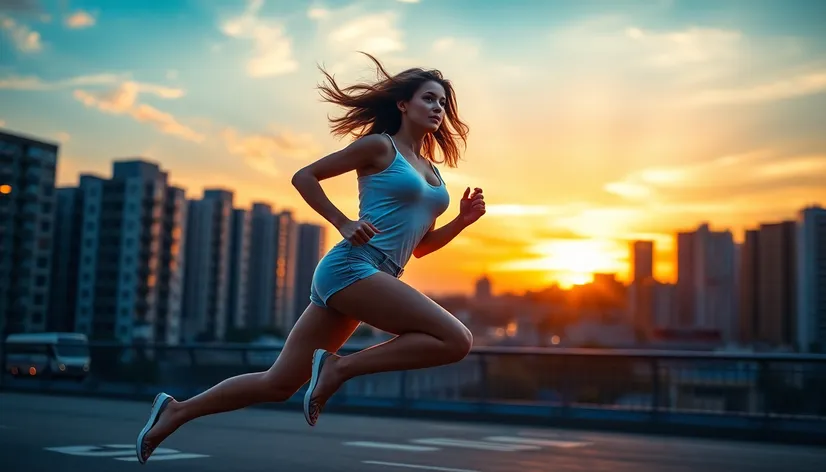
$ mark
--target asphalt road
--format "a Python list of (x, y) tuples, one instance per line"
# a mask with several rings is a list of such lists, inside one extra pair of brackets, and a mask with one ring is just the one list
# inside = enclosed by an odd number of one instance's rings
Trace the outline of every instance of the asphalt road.
[[(145, 466), (148, 470), (189, 472), (212, 471), (334, 472), (339, 471), (533, 472), (628, 471), (638, 472), (701, 471), (705, 472), (822, 471), (826, 460), (826, 448), (644, 436), (627, 434), (578, 432), (493, 424), (474, 424), (323, 414), (314, 429), (305, 424), (302, 412), (249, 409), (199, 419), (185, 426), (168, 439)], [(0, 393), (0, 459), (2, 471), (51, 472), (58, 470), (101, 472), (138, 469), (133, 444), (149, 410), (149, 403), (101, 399)]]

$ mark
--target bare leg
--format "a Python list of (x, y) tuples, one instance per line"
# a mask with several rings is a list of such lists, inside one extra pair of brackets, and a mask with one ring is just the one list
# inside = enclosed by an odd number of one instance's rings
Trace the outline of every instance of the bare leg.
[(167, 437), (184, 424), (199, 417), (244, 408), (257, 403), (286, 401), (310, 379), (312, 351), (319, 348), (335, 352), (343, 345), (357, 327), (359, 322), (332, 309), (310, 304), (291, 331), (281, 352), (272, 367), (266, 371), (240, 375), (225, 380), (196, 396), (181, 402), (172, 401), (163, 412), (155, 425), (146, 435), (144, 442), (154, 449)]
[(464, 325), (442, 307), (411, 287), (388, 274), (379, 273), (355, 283), (333, 295), (326, 303), (339, 311), (375, 327), (398, 336), (386, 342), (344, 357), (331, 356), (324, 364), (312, 397), (321, 405), (347, 380), (360, 375), (390, 371), (426, 368), (458, 362), (468, 354), (472, 346), (472, 335)]

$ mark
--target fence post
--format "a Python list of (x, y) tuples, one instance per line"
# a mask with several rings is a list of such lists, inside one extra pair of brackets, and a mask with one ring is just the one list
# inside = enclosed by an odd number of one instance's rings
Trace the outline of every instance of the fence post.
[(479, 407), (481, 412), (487, 412), (490, 392), (489, 389), (489, 381), (487, 355), (484, 353), (477, 354), (479, 359), (480, 383), (480, 398)]
[(399, 405), (401, 410), (406, 412), (408, 408), (407, 389), (407, 382), (408, 370), (403, 370), (399, 372)]
[(655, 422), (659, 420), (659, 416), (661, 404), (660, 392), (661, 388), (660, 383), (659, 359), (655, 357), (651, 357), (652, 385), (652, 410), (651, 414)]

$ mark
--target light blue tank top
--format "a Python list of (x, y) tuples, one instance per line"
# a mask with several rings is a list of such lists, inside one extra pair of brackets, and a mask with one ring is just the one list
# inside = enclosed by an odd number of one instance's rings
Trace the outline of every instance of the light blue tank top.
[(441, 184), (435, 187), (401, 155), (392, 137), (388, 136), (396, 153), (392, 162), (386, 169), (377, 173), (358, 177), (359, 199), (359, 218), (370, 222), (381, 231), (370, 240), (369, 244), (388, 255), (392, 261), (402, 268), (407, 264), (415, 248), (436, 220), (449, 206), (450, 197), (440, 173), (436, 167), (431, 164)]

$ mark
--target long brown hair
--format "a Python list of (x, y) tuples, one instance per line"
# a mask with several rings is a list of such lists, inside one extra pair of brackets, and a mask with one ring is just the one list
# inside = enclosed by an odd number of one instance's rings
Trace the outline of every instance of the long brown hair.
[[(392, 76), (375, 57), (367, 53), (362, 53), (374, 62), (379, 80), (374, 84), (363, 83), (352, 85), (341, 89), (330, 74), (319, 66), (321, 71), (329, 82), (318, 86), (324, 101), (336, 104), (347, 109), (343, 116), (335, 118), (329, 117), (333, 134), (338, 136), (353, 135), (357, 139), (366, 135), (380, 133), (396, 134), (399, 130), (402, 122), (401, 113), (397, 106), (397, 102), (410, 100), (422, 84), (429, 81), (437, 82), (444, 88), (446, 96), (445, 118), (438, 130), (425, 136), (423, 144), (422, 154), (433, 162), (444, 163), (451, 167), (456, 167), (460, 158), (459, 139), (465, 147), (469, 127), (459, 118), (455, 93), (449, 80), (445, 79), (439, 70), (427, 70), (420, 68), (411, 68)], [(441, 161), (436, 159), (435, 154), (437, 144), (443, 157)]]

